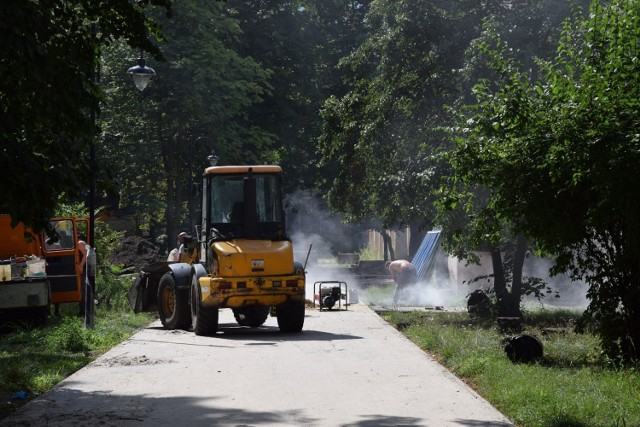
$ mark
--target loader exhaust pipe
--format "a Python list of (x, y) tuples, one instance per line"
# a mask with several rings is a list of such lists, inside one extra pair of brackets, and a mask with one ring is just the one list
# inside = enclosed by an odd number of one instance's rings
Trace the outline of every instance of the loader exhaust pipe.
[(244, 227), (247, 238), (252, 239), (257, 238), (258, 224), (258, 219), (256, 201), (256, 181), (252, 174), (253, 170), (250, 167), (248, 171), (248, 176), (244, 178), (243, 183), (244, 211)]
[(310, 244), (309, 248), (305, 261), (303, 268), (303, 270), (307, 271), (306, 270), (306, 268), (309, 258), (312, 248), (312, 246), (314, 245)]

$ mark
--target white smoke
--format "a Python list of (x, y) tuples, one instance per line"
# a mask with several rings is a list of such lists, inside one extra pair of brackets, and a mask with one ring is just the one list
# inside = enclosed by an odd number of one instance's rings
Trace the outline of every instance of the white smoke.
[(343, 282), (342, 289), (347, 291), (358, 288), (357, 279), (349, 265), (336, 265), (337, 256), (338, 252), (357, 252), (360, 243), (358, 232), (359, 228), (351, 224), (346, 224), (341, 217), (330, 212), (326, 205), (318, 195), (310, 191), (298, 191), (289, 197), (287, 201), (288, 233), (293, 243), (295, 261), (304, 265), (307, 273), (306, 282), (306, 298), (313, 301), (314, 295), (314, 286), (316, 291), (323, 285), (318, 282)]
[[(440, 307), (448, 309), (455, 308), (466, 307), (466, 296), (468, 292), (462, 292), (466, 289), (459, 289), (451, 285), (448, 279), (430, 280), (420, 281), (413, 285), (408, 286), (400, 289), (397, 306), (432, 308)], [(392, 304), (392, 299), (387, 303)]]
[(344, 268), (340, 268), (333, 263), (335, 257), (331, 249), (331, 245), (318, 234), (307, 235), (301, 232), (296, 232), (291, 237), (294, 249), (294, 259), (305, 266), (306, 276), (306, 299), (313, 301), (314, 295), (314, 288), (320, 288), (320, 282), (316, 286), (316, 282), (339, 281), (347, 282)]
[[(538, 277), (545, 281), (548, 285), (549, 291), (541, 301), (541, 305), (546, 305), (570, 308), (575, 308), (584, 309), (588, 306), (589, 301), (586, 295), (588, 288), (587, 283), (576, 281), (572, 281), (567, 274), (563, 274), (552, 276), (549, 274), (549, 270), (553, 265), (553, 260), (531, 256), (525, 261), (523, 273), (531, 277)], [(526, 299), (530, 301), (534, 298), (530, 297)]]

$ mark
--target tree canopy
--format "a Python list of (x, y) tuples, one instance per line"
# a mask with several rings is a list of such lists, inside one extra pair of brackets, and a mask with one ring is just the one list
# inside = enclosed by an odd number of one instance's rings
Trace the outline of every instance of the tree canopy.
[(165, 39), (162, 45), (165, 61), (154, 65), (157, 76), (144, 93), (133, 93), (130, 87), (122, 86), (121, 51), (110, 51), (105, 57), (105, 64), (119, 64), (105, 70), (104, 83), (109, 95), (102, 116), (105, 143), (99, 153), (118, 178), (117, 197), (109, 204), (135, 209), (140, 223), (161, 223), (169, 235), (176, 236), (179, 228), (190, 222), (185, 214), (192, 210), (188, 203), (199, 204), (200, 194), (196, 195), (197, 187), (191, 188), (191, 182), (199, 183), (206, 162), (204, 158), (213, 151), (221, 158), (219, 164), (258, 163), (271, 161), (273, 137), (269, 132), (248, 120), (247, 111), (271, 90), (269, 79), (271, 73), (250, 57), (241, 54), (238, 39), (242, 33), (238, 23), (224, 3), (203, 1), (175, 4), (172, 17), (155, 16), (156, 21), (162, 26)]
[(167, 0), (135, 2), (85, 0), (77, 2), (53, 0), (49, 1), (3, 2), (0, 6), (0, 34), (3, 41), (0, 51), (0, 109), (2, 116), (0, 127), (1, 159), (3, 166), (0, 172), (0, 179), (3, 183), (1, 202), (2, 211), (11, 214), (14, 221), (21, 221), (38, 229), (47, 224), (45, 220), (52, 214), (62, 193), (79, 199), (89, 187), (90, 174), (88, 160), (89, 144), (96, 132), (89, 111), (97, 106), (100, 90), (93, 77), (97, 66), (99, 48), (118, 39), (124, 40), (132, 47), (145, 50), (160, 58), (161, 54), (153, 39), (160, 37), (157, 25), (146, 16), (144, 5), (150, 3), (164, 9), (165, 13), (171, 13), (171, 2)]
[(496, 81), (482, 80), (475, 88), (477, 103), (465, 110), (456, 129), (456, 146), (450, 157), (458, 182), (464, 186), (479, 185), (488, 191), (486, 209), (480, 213), (485, 222), (508, 221), (513, 231), (526, 233), (543, 253), (554, 255), (557, 263), (555, 271), (569, 271), (573, 278), (588, 281), (590, 304), (586, 314), (597, 317), (604, 349), (609, 355), (637, 359), (640, 353), (640, 227), (637, 220), (640, 210), (637, 184), (640, 140), (638, 136), (640, 105), (638, 58), (640, 39), (639, 2), (624, 0), (604, 5), (593, 1), (588, 16), (580, 15), (565, 24), (556, 57), (551, 61), (539, 61), (540, 71), (539, 79), (531, 79), (509, 55), (509, 48), (499, 36), (481, 47), (501, 77)]
[(549, 17), (566, 13), (567, 4), (548, 1), (540, 2), (524, 1), (506, 2), (387, 1), (371, 1), (365, 19), (366, 36), (357, 49), (342, 59), (339, 67), (344, 70), (345, 92), (335, 94), (326, 100), (322, 111), (323, 127), (319, 150), (326, 165), (338, 165), (327, 196), (331, 206), (356, 220), (372, 217), (380, 218), (386, 226), (412, 223), (417, 220), (424, 226), (433, 226), (434, 211), (431, 206), (431, 190), (436, 184), (435, 179), (441, 172), (433, 157), (448, 141), (441, 129), (450, 121), (445, 106), (460, 106), (466, 98), (469, 78), (483, 74), (483, 68), (472, 61), (467, 52), (474, 40), (480, 38), (483, 22), (488, 19), (517, 41), (523, 56), (528, 58), (548, 48), (555, 28)]

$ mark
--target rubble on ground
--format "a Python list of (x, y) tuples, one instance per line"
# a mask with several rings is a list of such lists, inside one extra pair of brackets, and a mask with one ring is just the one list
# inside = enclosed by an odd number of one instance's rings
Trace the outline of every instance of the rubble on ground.
[(142, 267), (158, 261), (166, 261), (166, 255), (160, 253), (160, 247), (150, 241), (138, 236), (130, 236), (123, 238), (120, 249), (109, 257), (108, 262), (125, 270), (137, 271)]

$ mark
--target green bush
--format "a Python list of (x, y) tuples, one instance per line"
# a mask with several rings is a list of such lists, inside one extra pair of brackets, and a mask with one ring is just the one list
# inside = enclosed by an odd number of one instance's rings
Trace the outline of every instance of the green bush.
[(77, 317), (63, 317), (60, 322), (57, 328), (51, 330), (49, 334), (45, 338), (49, 348), (58, 351), (66, 351), (74, 353), (87, 352), (90, 348), (90, 336), (88, 332), (84, 327), (82, 319)]
[(102, 269), (96, 279), (96, 298), (98, 301), (98, 307), (116, 311), (125, 311), (129, 309), (127, 297), (127, 292), (131, 284), (132, 277), (129, 275), (120, 276), (115, 274), (109, 269)]

